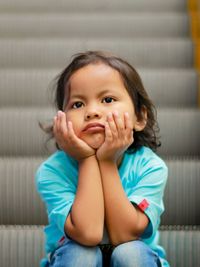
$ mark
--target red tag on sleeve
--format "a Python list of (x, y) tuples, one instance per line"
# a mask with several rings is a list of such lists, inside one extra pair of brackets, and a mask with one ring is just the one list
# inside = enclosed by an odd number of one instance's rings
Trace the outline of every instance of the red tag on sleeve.
[(147, 200), (145, 199), (144, 198), (142, 202), (139, 202), (141, 203), (137, 206), (143, 211), (144, 211), (148, 208), (149, 204)]
[(65, 239), (65, 236), (63, 236), (59, 241), (60, 246), (64, 241)]

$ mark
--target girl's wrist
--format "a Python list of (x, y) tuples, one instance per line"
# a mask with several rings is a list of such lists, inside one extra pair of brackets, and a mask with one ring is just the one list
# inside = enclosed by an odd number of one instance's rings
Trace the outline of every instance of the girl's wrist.
[(92, 154), (92, 155), (87, 156), (83, 158), (81, 158), (78, 160), (79, 164), (81, 164), (86, 161), (95, 161), (93, 160), (97, 161), (96, 154)]
[[(104, 161), (99, 161), (98, 164), (99, 164), (99, 168), (102, 174), (105, 173), (112, 173), (113, 171), (117, 171), (118, 169), (117, 163), (113, 161), (107, 160), (102, 160)], [(102, 178), (104, 176), (103, 174)]]
[(104, 165), (105, 166), (117, 166), (117, 161), (116, 160), (108, 159), (101, 159), (99, 160), (97, 159), (100, 166)]
[(123, 158), (123, 155), (120, 156), (116, 157), (118, 158), (106, 158), (98, 159), (98, 156), (97, 159), (99, 164), (108, 165), (114, 165), (118, 167), (120, 165)]

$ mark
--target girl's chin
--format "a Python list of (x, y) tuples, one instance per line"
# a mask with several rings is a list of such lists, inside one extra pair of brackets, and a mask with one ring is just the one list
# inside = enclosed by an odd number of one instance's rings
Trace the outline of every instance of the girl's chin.
[(94, 149), (98, 149), (103, 143), (105, 139), (104, 135), (100, 134), (102, 135), (96, 135), (90, 136), (90, 137), (85, 139), (84, 141), (91, 147)]
[(87, 144), (91, 146), (89, 147), (91, 147), (96, 150), (102, 145), (102, 143), (100, 144)]

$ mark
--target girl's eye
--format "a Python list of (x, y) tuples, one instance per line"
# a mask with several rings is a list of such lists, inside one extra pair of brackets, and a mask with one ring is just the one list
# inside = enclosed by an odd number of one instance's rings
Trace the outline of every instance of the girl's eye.
[(77, 109), (82, 107), (83, 103), (79, 101), (75, 102), (72, 106), (73, 109)]
[(116, 101), (111, 97), (105, 97), (102, 102), (105, 103), (110, 103), (114, 101)]

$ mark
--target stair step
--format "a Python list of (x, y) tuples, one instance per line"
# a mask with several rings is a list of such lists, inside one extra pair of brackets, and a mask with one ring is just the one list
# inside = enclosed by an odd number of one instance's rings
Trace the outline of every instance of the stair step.
[[(27, 263), (31, 263), (31, 267), (38, 267), (38, 263), (40, 259), (44, 256), (43, 248), (45, 240), (44, 233), (44, 226), (39, 226), (31, 225), (27, 226), (21, 225), (11, 225), (7, 226), (1, 225), (0, 228), (0, 245), (2, 248), (0, 251), (1, 267), (15, 266), (16, 267), (27, 267)], [(181, 267), (196, 266), (200, 265), (199, 253), (200, 245), (200, 231), (198, 227), (191, 228), (186, 227), (182, 229), (178, 229), (174, 230), (169, 227), (168, 230), (162, 230), (161, 228), (160, 234), (161, 244), (166, 248), (166, 252), (171, 266)], [(185, 252), (191, 250), (190, 256)]]
[[(0, 208), (0, 224), (47, 224), (47, 218), (44, 205), (35, 189), (34, 178), (36, 171), (41, 163), (47, 158), (44, 157), (0, 157), (0, 193), (1, 197)], [(164, 201), (165, 205), (165, 212), (162, 217), (162, 225), (200, 225), (200, 215), (199, 208), (200, 194), (198, 193), (200, 186), (200, 158), (193, 158), (185, 157), (183, 158), (169, 158), (165, 160), (169, 170), (168, 180), (166, 188)], [(188, 192), (193, 192), (192, 194), (188, 194)], [(186, 194), (188, 198), (184, 198)]]
[[(53, 86), (55, 78), (62, 70), (54, 69), (0, 69), (0, 107), (13, 106), (47, 106), (53, 103)], [(198, 76), (195, 70), (191, 69), (139, 69), (138, 71), (143, 81), (145, 88), (156, 105), (162, 107), (193, 107), (197, 106)]]
[(200, 122), (200, 109), (171, 109), (163, 108), (158, 111), (158, 119), (161, 131), (160, 132), (161, 139), (163, 144), (160, 149), (160, 154), (167, 156), (169, 155), (180, 156), (189, 155), (187, 156), (200, 155), (200, 126), (199, 128)]
[(191, 40), (186, 38), (148, 39), (116, 39), (112, 38), (98, 39), (93, 38), (91, 39), (50, 39), (46, 38), (34, 39), (0, 39), (0, 56), (1, 68), (63, 68), (70, 59), (73, 54), (87, 50), (104, 50), (113, 52), (130, 62), (134, 67), (157, 68), (189, 68), (193, 67), (193, 44)]
[(16, 267), (26, 267), (30, 264), (33, 267), (38, 267), (41, 259), (44, 255), (44, 231), (43, 233), (44, 227), (42, 226), (26, 226), (20, 225), (16, 226), (8, 226), (0, 225), (0, 247), (2, 248), (0, 253), (1, 263), (1, 267), (15, 266)]
[(180, 107), (184, 108), (197, 107), (198, 93), (198, 76), (197, 72), (193, 69), (160, 69), (156, 70), (144, 70), (143, 72), (139, 72), (143, 80), (144, 85), (149, 95), (152, 99), (156, 106), (161, 108), (166, 107), (166, 108), (175, 107)]
[[(200, 225), (200, 211), (198, 207), (198, 203), (200, 202), (200, 195), (198, 191), (200, 187), (200, 159), (186, 157), (184, 158), (169, 158), (165, 160), (168, 167), (168, 179), (164, 197), (165, 212), (162, 216), (161, 224), (170, 225)], [(185, 197), (187, 194), (187, 198)]]
[[(51, 109), (45, 108), (35, 108), (0, 108), (0, 123), (1, 127), (0, 146), (1, 148), (0, 155), (14, 156), (27, 155), (42, 155), (50, 153), (54, 151), (53, 140), (49, 144), (49, 151), (45, 150), (45, 141), (47, 137), (38, 126), (38, 121), (51, 123), (56, 112)], [(196, 156), (200, 155), (200, 126), (200, 110), (196, 109), (165, 109), (163, 108), (158, 110), (158, 120), (160, 124), (162, 141), (163, 145), (159, 148), (158, 153), (164, 156), (182, 156), (186, 155), (191, 156)]]
[(0, 224), (47, 224), (47, 219), (46, 212), (44, 204), (36, 191), (34, 178), (36, 170), (41, 163), (45, 159), (41, 157), (11, 157), (9, 158), (0, 158), (0, 193), (1, 197), (0, 206)]
[(177, 11), (179, 12), (187, 10), (187, 2), (182, 0), (170, 0), (166, 1), (160, 0), (151, 0), (151, 2), (147, 2), (146, 0), (122, 0), (124, 1), (118, 0), (109, 0), (111, 1), (104, 0), (100, 1), (88, 0), (80, 1), (82, 0), (70, 1), (60, 0), (59, 4), (53, 0), (45, 0), (41, 1), (37, 0), (33, 1), (19, 0), (18, 1), (12, 0), (0, 0), (0, 8), (1, 12), (65, 12), (69, 13), (74, 12), (91, 12), (102, 11), (106, 12), (107, 11), (111, 12), (126, 11), (126, 12), (135, 11), (139, 12), (144, 11)]
[[(170, 266), (178, 267), (199, 266), (200, 264), (200, 259), (198, 251), (200, 250), (200, 232), (199, 228), (193, 230), (189, 228), (189, 230), (187, 226), (180, 230), (174, 230), (169, 227), (168, 228), (169, 230), (160, 231), (160, 240), (161, 244), (166, 250), (167, 256), (168, 261), (169, 259)], [(188, 253), (191, 249), (192, 248), (193, 248), (190, 255), (189, 257)]]
[(131, 36), (135, 38), (138, 37), (185, 37), (189, 36), (189, 16), (185, 13), (160, 13), (156, 14), (152, 13), (144, 13), (140, 14), (136, 13), (120, 13), (116, 14), (108, 13), (94, 13), (82, 14), (84, 13), (66, 14), (55, 13), (49, 14), (28, 14), (24, 13), (20, 14), (12, 14), (2, 14), (0, 17), (0, 37), (13, 37), (17, 38), (22, 37), (43, 37), (56, 38), (63, 37), (72, 38), (77, 37), (81, 38), (98, 37), (115, 37), (122, 38)]

